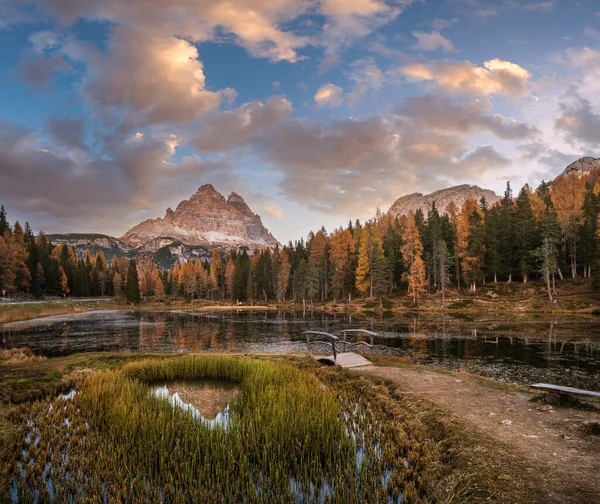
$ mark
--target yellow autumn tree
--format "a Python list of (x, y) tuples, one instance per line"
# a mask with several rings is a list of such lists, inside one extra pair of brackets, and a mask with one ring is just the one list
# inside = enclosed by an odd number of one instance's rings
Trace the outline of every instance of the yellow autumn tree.
[(333, 268), (333, 275), (332, 279), (333, 293), (335, 297), (344, 297), (347, 291), (349, 293), (351, 285), (349, 285), (350, 276), (355, 249), (355, 242), (351, 232), (347, 229), (338, 229), (330, 238), (330, 257)]
[(236, 270), (234, 257), (232, 252), (229, 252), (228, 258), (225, 270), (225, 281), (226, 295), (231, 299), (233, 299), (233, 291), (235, 271)]
[(577, 250), (576, 243), (578, 229), (581, 224), (583, 216), (583, 204), (585, 196), (585, 185), (586, 181), (585, 177), (581, 177), (574, 173), (558, 177), (552, 184), (551, 199), (557, 215), (557, 219), (561, 227), (564, 237), (568, 244), (571, 263), (572, 278), (576, 278)]
[(408, 292), (412, 297), (414, 302), (418, 302), (420, 297), (425, 291), (427, 286), (425, 265), (422, 258), (423, 251), (423, 247), (415, 220), (414, 213), (411, 211), (405, 220), (403, 238), (403, 242), (400, 251), (402, 255), (404, 265), (406, 269), (405, 278), (408, 284)]
[(61, 290), (61, 292), (65, 297), (70, 291), (68, 284), (68, 279), (66, 274), (62, 266), (59, 266), (58, 274), (59, 278), (59, 282)]
[(370, 232), (371, 224), (367, 222), (361, 233), (357, 267), (355, 274), (355, 285), (358, 291), (365, 295), (371, 286), (371, 263), (370, 259), (372, 250), (371, 234)]
[(163, 282), (161, 278), (159, 276), (156, 281), (154, 290), (154, 294), (155, 298), (161, 300), (165, 298), (165, 290)]

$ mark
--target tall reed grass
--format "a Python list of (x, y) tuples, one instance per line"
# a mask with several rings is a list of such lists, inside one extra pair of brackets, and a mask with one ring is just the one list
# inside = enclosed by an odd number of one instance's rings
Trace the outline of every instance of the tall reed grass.
[[(490, 496), (479, 486), (480, 495), (474, 492), (470, 476), (457, 461), (455, 442), (458, 436), (451, 424), (430, 408), (373, 382), (335, 368), (302, 369), (289, 362), (252, 358), (217, 356), (187, 356), (132, 362), (117, 370), (100, 370), (87, 376), (72, 400), (56, 399), (24, 404), (14, 414), (21, 422), (19, 456), (13, 467), (13, 493), (19, 502), (47, 502), (223, 503), (371, 503), (484, 502)], [(151, 394), (150, 385), (172, 381), (194, 381), (207, 379), (230, 379), (239, 383), (240, 394), (233, 405), (233, 416), (227, 429), (211, 428), (195, 420), (192, 415)]]

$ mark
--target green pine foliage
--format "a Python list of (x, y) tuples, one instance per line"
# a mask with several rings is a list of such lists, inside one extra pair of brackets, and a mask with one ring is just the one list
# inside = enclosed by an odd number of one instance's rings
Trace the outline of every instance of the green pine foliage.
[(125, 290), (125, 297), (128, 302), (139, 304), (141, 300), (137, 267), (135, 260), (131, 259), (129, 262), (128, 272), (127, 273), (127, 280)]

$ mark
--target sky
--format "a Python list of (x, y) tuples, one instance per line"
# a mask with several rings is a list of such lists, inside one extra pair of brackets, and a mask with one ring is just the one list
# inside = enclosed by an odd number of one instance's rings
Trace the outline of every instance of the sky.
[(353, 220), (373, 218), (378, 207), (384, 212), (400, 196), (467, 183), (503, 192), (508, 180), (514, 190), (554, 178), (571, 162), (585, 155), (600, 156), (600, 3), (591, 0), (0, 0), (0, 200), (12, 220), (29, 221), (34, 229), (49, 232), (97, 232), (118, 236), (144, 219), (164, 216), (165, 210), (190, 197), (202, 184), (211, 183), (226, 197), (232, 190), (242, 195), (279, 242), (298, 239), (323, 226), (330, 231)]

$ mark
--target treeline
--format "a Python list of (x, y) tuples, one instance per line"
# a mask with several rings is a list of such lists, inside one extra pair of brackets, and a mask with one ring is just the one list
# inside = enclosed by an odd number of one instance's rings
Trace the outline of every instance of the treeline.
[(421, 210), (399, 218), (377, 212), (376, 217), (364, 223), (357, 221), (330, 233), (324, 229), (280, 248), (222, 253), (214, 250), (210, 261), (194, 260), (175, 265), (169, 270), (159, 270), (149, 259), (141, 258), (139, 262), (115, 257), (108, 264), (101, 251), (94, 256), (87, 252), (79, 258), (71, 248), (61, 245), (53, 246), (42, 232), (34, 237), (28, 225), (23, 229), (18, 223), (10, 227), (3, 208), (0, 214), (0, 288), (12, 292), (19, 291), (38, 297), (46, 295), (100, 296), (124, 296), (135, 303), (140, 296), (203, 298), (218, 300), (249, 301), (267, 300), (286, 301), (345, 300), (357, 296), (381, 298), (407, 291), (415, 303), (426, 292), (441, 292), (443, 298), (448, 288), (476, 290), (478, 285), (488, 282), (540, 279), (546, 283), (549, 300), (554, 298), (556, 277), (592, 277), (595, 289), (600, 287), (600, 235), (599, 220), (600, 198), (600, 171), (593, 170), (580, 177), (575, 173), (559, 177), (552, 183), (542, 182), (536, 191), (524, 186), (514, 197), (509, 183), (501, 200), (491, 206), (486, 200), (467, 199), (460, 209), (453, 202), (440, 211), (434, 204), (426, 216)]

